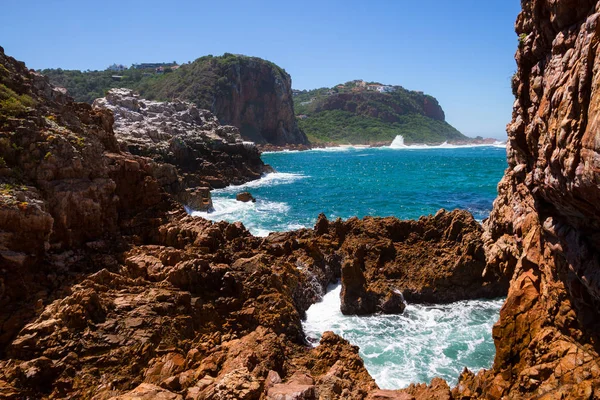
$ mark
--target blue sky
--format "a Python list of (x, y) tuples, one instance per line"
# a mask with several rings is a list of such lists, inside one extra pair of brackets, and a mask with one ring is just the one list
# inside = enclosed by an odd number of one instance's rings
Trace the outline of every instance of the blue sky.
[(440, 0), (302, 1), (153, 1), (106, 1), (98, 2), (61, 0), (3, 0), (0, 42), (7, 54), (25, 62), (30, 68), (103, 69), (114, 62), (129, 65), (133, 63), (170, 61), (187, 62), (207, 54), (219, 55), (226, 52), (257, 56), (275, 62), (291, 74), (294, 89), (310, 89), (360, 79), (404, 86), (408, 89), (421, 90), (436, 97), (444, 109), (448, 121), (466, 135), (505, 138), (505, 125), (510, 121), (513, 98), (510, 88), (510, 77), (515, 71), (514, 53), (518, 42), (513, 26), (520, 7), (520, 0)]

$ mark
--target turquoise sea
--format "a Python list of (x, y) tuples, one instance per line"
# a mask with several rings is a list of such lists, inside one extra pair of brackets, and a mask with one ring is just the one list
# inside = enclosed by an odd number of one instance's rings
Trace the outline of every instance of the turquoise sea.
[[(404, 146), (401, 140), (386, 148), (340, 147), (299, 152), (289, 151), (262, 154), (262, 159), (277, 171), (259, 180), (242, 185), (213, 191), (214, 212), (192, 214), (213, 220), (241, 221), (255, 235), (263, 236), (274, 231), (283, 231), (313, 226), (319, 213), (323, 212), (329, 219), (370, 216), (394, 216), (404, 219), (416, 219), (423, 215), (434, 214), (441, 208), (449, 210), (457, 208), (469, 210), (480, 222), (489, 215), (496, 193), (496, 187), (506, 167), (506, 153), (503, 145), (473, 146)], [(332, 330), (358, 346), (367, 368), (381, 388), (402, 388), (413, 382), (429, 382), (433, 377), (440, 376), (453, 384), (465, 366), (474, 371), (491, 366), (495, 352), (490, 330), (498, 318), (503, 299), (467, 301), (446, 305), (408, 305), (404, 315), (359, 317), (343, 316), (339, 310), (339, 286), (333, 286), (321, 302), (314, 305), (308, 311), (304, 329), (308, 340), (316, 344), (323, 331)], [(258, 200), (254, 203), (243, 203), (235, 201), (235, 193), (248, 190)]]
[[(506, 157), (505, 148), (498, 146), (473, 147), (411, 148), (356, 148), (352, 147), (332, 148), (298, 152), (281, 152), (262, 154), (263, 161), (269, 164), (278, 172), (248, 184), (212, 191), (215, 212), (195, 214), (213, 220), (242, 221), (254, 235), (265, 235), (272, 231), (282, 231), (313, 226), (319, 213), (323, 212), (330, 219), (340, 217), (344, 219), (354, 216), (396, 216), (402, 219), (416, 219), (423, 215), (434, 214), (441, 208), (449, 210), (459, 208), (468, 210), (480, 221), (488, 216), (496, 193), (496, 187), (506, 167)], [(241, 191), (249, 191), (257, 199), (257, 203), (240, 203), (235, 200), (235, 194)]]

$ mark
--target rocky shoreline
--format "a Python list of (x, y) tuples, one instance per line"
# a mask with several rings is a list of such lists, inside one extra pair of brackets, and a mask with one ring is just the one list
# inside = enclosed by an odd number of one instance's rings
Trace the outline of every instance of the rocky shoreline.
[[(348, 147), (363, 148), (372, 148), (389, 147), (392, 142), (390, 140), (385, 142), (378, 142), (367, 145), (361, 144), (344, 144), (334, 143), (304, 144), (290, 144), (284, 145), (262, 144), (256, 145), (261, 153), (266, 152), (298, 151), (306, 151), (327, 148), (340, 148), (340, 149)], [(468, 141), (455, 141), (447, 142), (446, 144), (458, 146), (477, 145), (492, 145), (498, 143), (498, 139), (488, 138), (483, 139), (475, 139)], [(444, 143), (428, 143), (423, 145), (431, 146), (438, 146)], [(424, 144), (410, 144), (406, 146), (417, 145), (422, 145)]]
[[(235, 129), (218, 126), (210, 115), (182, 103), (162, 104), (147, 103), (130, 93), (113, 93), (94, 107), (72, 101), (65, 93), (0, 50), (0, 84), (13, 105), (0, 110), (0, 398), (183, 399), (446, 399), (597, 398), (600, 394), (599, 318), (600, 290), (600, 221), (596, 206), (600, 200), (600, 146), (598, 142), (599, 78), (600, 2), (558, 0), (551, 3), (525, 2), (517, 23), (520, 41), (513, 87), (516, 99), (507, 147), (508, 165), (489, 219), (481, 226), (465, 211), (442, 212), (412, 222), (392, 218), (371, 218), (329, 221), (321, 215), (314, 228), (256, 238), (239, 223), (214, 223), (187, 215), (181, 204), (182, 191), (220, 185), (207, 178), (228, 167), (219, 182), (250, 178), (266, 166), (256, 163), (257, 150), (242, 154)], [(401, 295), (413, 302), (447, 302), (465, 298), (508, 295), (493, 333), (497, 353), (492, 368), (475, 374), (465, 369), (454, 389), (441, 379), (400, 390), (379, 390), (360, 359), (357, 348), (331, 332), (324, 333), (317, 348), (306, 345), (300, 322), (307, 308), (320, 298), (328, 282), (342, 280), (342, 308), (346, 313), (403, 312)], [(192, 138), (177, 132), (178, 125), (193, 120), (197, 128)], [(115, 124), (118, 113), (130, 115)]]

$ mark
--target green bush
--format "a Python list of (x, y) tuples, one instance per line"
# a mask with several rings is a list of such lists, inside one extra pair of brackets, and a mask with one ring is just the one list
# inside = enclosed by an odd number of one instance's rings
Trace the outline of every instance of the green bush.
[(7, 116), (18, 116), (28, 111), (28, 108), (35, 106), (35, 101), (30, 96), (23, 94), (19, 95), (11, 89), (3, 84), (0, 84), (0, 114)]

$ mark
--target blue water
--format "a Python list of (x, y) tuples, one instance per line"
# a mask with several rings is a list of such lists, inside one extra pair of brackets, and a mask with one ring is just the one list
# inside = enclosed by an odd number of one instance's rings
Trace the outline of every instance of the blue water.
[[(269, 164), (278, 172), (256, 181), (241, 186), (212, 191), (215, 212), (195, 214), (213, 220), (242, 221), (253, 234), (264, 235), (273, 231), (282, 231), (313, 226), (319, 213), (323, 212), (330, 219), (339, 217), (346, 219), (355, 216), (394, 216), (404, 219), (416, 219), (423, 215), (434, 214), (441, 208), (451, 210), (457, 208), (469, 210), (480, 221), (488, 216), (496, 193), (496, 187), (506, 167), (506, 155), (504, 147), (485, 147), (418, 149), (367, 148), (363, 149), (349, 148), (317, 150), (301, 152), (282, 152), (263, 154), (263, 161)], [(235, 194), (241, 191), (250, 191), (256, 199), (257, 203), (241, 203), (235, 201)]]
[[(423, 215), (434, 214), (441, 208), (468, 210), (480, 221), (489, 215), (496, 192), (496, 187), (506, 167), (506, 150), (500, 146), (457, 148), (409, 148), (400, 141), (397, 148), (343, 148), (263, 154), (263, 160), (275, 168), (277, 172), (245, 185), (213, 191), (214, 212), (193, 214), (214, 220), (241, 221), (254, 235), (265, 235), (273, 231), (282, 231), (313, 226), (319, 213), (324, 212), (329, 219), (340, 217), (344, 219), (354, 216), (394, 216), (404, 219), (416, 219)], [(491, 331), (504, 300), (473, 300), (438, 306), (408, 305), (403, 315), (379, 315), (367, 317), (343, 316), (339, 310), (339, 285), (324, 296), (323, 301), (310, 307), (303, 325), (306, 336), (316, 344), (323, 331), (332, 330), (358, 346), (366, 367), (380, 387), (390, 389), (406, 387), (409, 383), (428, 382), (434, 377), (439, 376), (454, 384), (465, 366), (474, 371), (492, 366), (495, 351)], [(243, 203), (235, 201), (235, 194), (242, 191), (249, 191), (257, 199), (256, 203)]]

